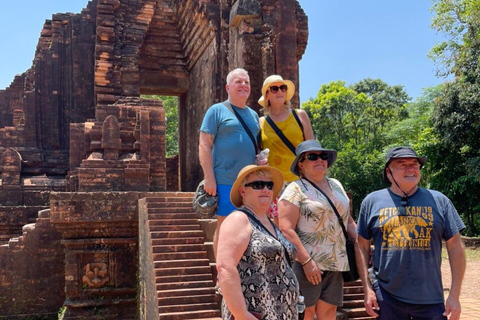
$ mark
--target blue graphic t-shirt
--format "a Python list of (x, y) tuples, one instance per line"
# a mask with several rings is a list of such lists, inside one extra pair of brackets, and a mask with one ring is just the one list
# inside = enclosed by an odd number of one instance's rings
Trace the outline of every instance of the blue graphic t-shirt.
[(373, 238), (374, 244), (374, 269), (379, 285), (400, 301), (415, 304), (425, 304), (442, 303), (444, 299), (441, 272), (441, 261), (442, 239), (447, 240), (462, 231), (465, 227), (451, 201), (440, 192), (420, 188), (408, 198), (407, 206), (402, 206), (401, 197), (393, 193), (388, 189), (383, 189), (370, 194), (362, 201), (357, 228), (357, 233), (367, 240)]
[[(204, 117), (200, 130), (214, 136), (213, 149), (212, 153), (214, 174), (217, 184), (232, 185), (241, 169), (247, 165), (253, 164), (256, 156), (256, 151), (252, 142), (242, 125), (235, 115), (222, 103), (217, 103), (209, 108)], [(260, 129), (259, 124), (259, 118), (256, 112), (249, 107), (243, 108), (238, 108), (232, 105), (242, 118), (253, 135), (253, 137), (257, 137)]]

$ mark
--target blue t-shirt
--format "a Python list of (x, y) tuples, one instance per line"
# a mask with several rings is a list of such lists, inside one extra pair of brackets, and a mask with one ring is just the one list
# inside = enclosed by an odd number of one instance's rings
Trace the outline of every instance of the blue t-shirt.
[(405, 210), (401, 210), (401, 197), (394, 194), (389, 188), (376, 191), (368, 195), (362, 202), (357, 227), (358, 234), (367, 240), (373, 237), (374, 245), (373, 261), (375, 274), (379, 285), (400, 301), (415, 304), (425, 304), (444, 303), (444, 297), (441, 272), (441, 261), (442, 239), (447, 240), (462, 231), (465, 227), (451, 201), (444, 195), (437, 191), (420, 188), (412, 195), (408, 197), (408, 203)]
[[(233, 185), (240, 170), (247, 165), (253, 164), (256, 156), (256, 150), (250, 138), (237, 118), (223, 103), (217, 103), (209, 108), (204, 117), (200, 130), (214, 136), (213, 149), (212, 153), (213, 161), (213, 167), (215, 178), (217, 184)], [(255, 139), (260, 131), (258, 114), (247, 106), (246, 108), (239, 108), (232, 105), (246, 124)]]

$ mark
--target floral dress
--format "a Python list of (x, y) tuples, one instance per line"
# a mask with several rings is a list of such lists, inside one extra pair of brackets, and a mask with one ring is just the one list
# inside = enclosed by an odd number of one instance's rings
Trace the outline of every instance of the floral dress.
[[(237, 267), (241, 280), (241, 285), (248, 311), (254, 311), (260, 313), (265, 320), (298, 320), (297, 303), (299, 292), (297, 279), (285, 255), (285, 248), (288, 252), (289, 257), (292, 262), (295, 260), (296, 250), (293, 244), (286, 239), (279, 229), (275, 225), (274, 228), (276, 233), (274, 237), (262, 226), (253, 218), (247, 214), (252, 226), (252, 234), (248, 245), (239, 262)], [(231, 313), (223, 300), (222, 305), (222, 319), (230, 319)]]

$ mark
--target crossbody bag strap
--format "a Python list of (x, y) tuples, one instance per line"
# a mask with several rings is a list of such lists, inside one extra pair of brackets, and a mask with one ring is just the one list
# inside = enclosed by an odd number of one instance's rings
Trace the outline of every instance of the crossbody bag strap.
[[(283, 247), (285, 256), (290, 266), (292, 265), (290, 258), (290, 257), (286, 248), (283, 243), (266, 228), (251, 211), (245, 208), (237, 208), (237, 210), (242, 212), (246, 214), (247, 216), (253, 220), (264, 230), (270, 235), (278, 241), (282, 246)], [(273, 222), (269, 219), (269, 221), (272, 225), (273, 229), (276, 230), (276, 228)]]
[(259, 152), (259, 148), (257, 143), (251, 131), (246, 124), (243, 119), (238, 113), (230, 104), (229, 102), (225, 101), (223, 103), (237, 118), (240, 122), (246, 132), (251, 140), (255, 150), (255, 153), (258, 154)]
[(293, 145), (278, 127), (271, 118), (267, 115), (265, 118), (265, 119), (285, 145), (289, 148), (294, 155), (295, 155), (295, 148)]
[(292, 109), (292, 113), (296, 121), (301, 129), (303, 137), (304, 142), (305, 141), (305, 137), (303, 125), (300, 120), (295, 109)]
[(334, 211), (336, 215), (338, 220), (341, 227), (346, 240), (348, 240), (348, 235), (346, 231), (345, 224), (344, 226), (343, 220), (337, 210), (331, 199), (327, 196), (325, 192), (322, 190), (315, 184), (305, 177), (302, 178), (305, 179), (307, 181), (315, 188), (324, 195), (324, 196), (328, 201), (330, 205)]

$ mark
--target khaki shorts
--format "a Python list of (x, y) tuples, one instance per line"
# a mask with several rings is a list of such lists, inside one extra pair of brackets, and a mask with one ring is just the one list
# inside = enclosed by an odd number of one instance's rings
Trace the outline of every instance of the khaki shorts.
[(315, 305), (320, 300), (329, 304), (337, 306), (343, 306), (343, 287), (344, 283), (343, 279), (342, 272), (328, 271), (324, 271), (322, 275), (322, 282), (317, 285), (314, 285), (308, 281), (304, 273), (303, 268), (299, 262), (295, 262), (293, 268), (299, 283), (300, 292), (305, 298), (305, 304), (307, 308)]

